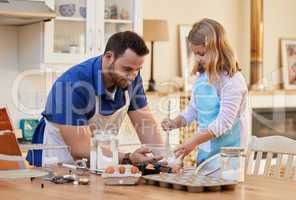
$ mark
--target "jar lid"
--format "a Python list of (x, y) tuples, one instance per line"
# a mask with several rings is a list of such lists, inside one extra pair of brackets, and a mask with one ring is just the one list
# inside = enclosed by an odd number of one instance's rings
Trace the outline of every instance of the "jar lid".
[(221, 147), (220, 150), (221, 153), (230, 154), (242, 154), (240, 153), (244, 152), (244, 148), (240, 147)]

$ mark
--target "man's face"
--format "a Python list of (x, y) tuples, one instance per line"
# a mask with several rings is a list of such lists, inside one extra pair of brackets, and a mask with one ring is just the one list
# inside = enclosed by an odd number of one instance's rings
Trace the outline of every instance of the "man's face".
[(127, 49), (124, 53), (124, 54), (120, 56), (116, 59), (109, 65), (109, 69), (112, 76), (113, 81), (115, 85), (123, 89), (126, 89), (131, 82), (135, 79), (140, 70), (141, 69), (144, 62), (144, 56), (139, 56), (134, 52), (131, 49)]

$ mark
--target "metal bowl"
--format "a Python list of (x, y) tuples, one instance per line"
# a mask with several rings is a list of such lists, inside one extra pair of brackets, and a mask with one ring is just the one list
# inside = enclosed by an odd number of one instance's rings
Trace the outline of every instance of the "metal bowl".
[(178, 145), (169, 145), (171, 146), (167, 149), (164, 144), (145, 144), (141, 145), (145, 148), (148, 148), (154, 156), (162, 156), (164, 160), (168, 162), (168, 164), (174, 163), (176, 159), (175, 157), (174, 150), (177, 146)]

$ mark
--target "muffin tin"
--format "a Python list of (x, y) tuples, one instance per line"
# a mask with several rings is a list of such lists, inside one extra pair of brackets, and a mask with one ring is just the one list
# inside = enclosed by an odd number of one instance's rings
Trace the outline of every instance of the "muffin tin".
[(211, 192), (223, 191), (228, 190), (234, 190), (237, 183), (236, 181), (230, 181), (219, 178), (190, 174), (173, 174), (164, 173), (156, 175), (151, 175), (143, 176), (146, 182), (146, 184), (153, 185), (166, 188), (172, 188), (178, 190), (182, 190), (195, 193), (200, 192), (208, 191)]

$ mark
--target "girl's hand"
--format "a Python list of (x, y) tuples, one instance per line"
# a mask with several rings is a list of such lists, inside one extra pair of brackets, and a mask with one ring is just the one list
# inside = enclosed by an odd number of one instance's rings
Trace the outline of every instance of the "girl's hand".
[(174, 120), (173, 120), (166, 118), (161, 122), (161, 125), (164, 131), (169, 131), (177, 128), (177, 125)]
[(161, 123), (161, 125), (164, 131), (168, 131), (182, 127), (186, 126), (187, 124), (185, 119), (180, 115), (179, 115), (174, 119), (172, 120), (168, 118), (165, 118)]
[(177, 159), (180, 155), (182, 159), (195, 149), (197, 146), (198, 145), (208, 141), (215, 138), (215, 135), (210, 132), (211, 131), (207, 131), (202, 134), (197, 134), (184, 142), (184, 144), (183, 144), (176, 149), (175, 150), (175, 155)]
[(176, 158), (179, 158), (181, 156), (182, 161), (184, 158), (185, 157), (196, 148), (197, 145), (195, 140), (193, 139), (195, 138), (190, 138), (190, 139), (185, 141), (184, 144), (183, 144), (174, 150), (174, 151)]

